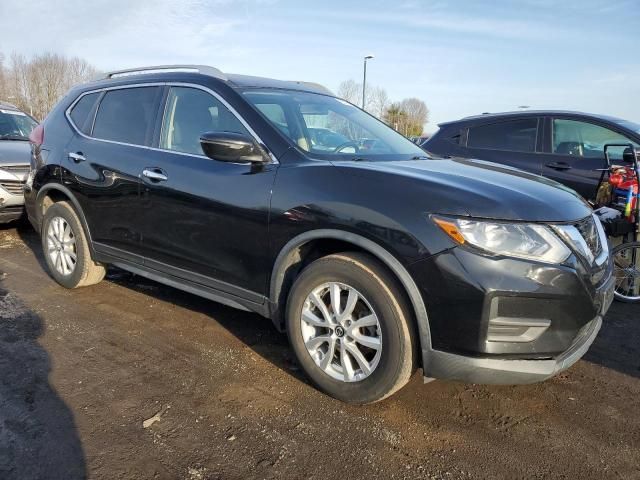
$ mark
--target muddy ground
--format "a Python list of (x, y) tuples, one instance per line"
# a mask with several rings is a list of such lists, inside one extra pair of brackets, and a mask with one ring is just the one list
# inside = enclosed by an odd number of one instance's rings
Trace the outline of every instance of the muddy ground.
[(322, 395), (307, 383), (295, 365), (285, 337), (274, 330), (269, 321), (115, 270), (100, 285), (73, 291), (61, 288), (45, 274), (37, 237), (28, 227), (0, 227), (0, 442), (0, 479), (211, 479), (508, 478), (640, 478), (640, 307), (615, 303), (596, 342), (586, 357), (565, 373), (540, 385), (508, 387), (486, 387), (439, 381), (424, 385), (418, 373), (403, 391), (381, 403), (365, 407), (347, 406)]

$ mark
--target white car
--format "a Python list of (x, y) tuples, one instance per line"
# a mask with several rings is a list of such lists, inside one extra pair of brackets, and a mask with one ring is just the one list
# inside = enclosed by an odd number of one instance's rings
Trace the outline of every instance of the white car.
[(5, 223), (20, 218), (24, 211), (24, 200), (23, 187), (29, 173), (31, 151), (28, 136), (38, 123), (34, 119), (14, 106), (10, 104), (0, 102), (0, 223)]

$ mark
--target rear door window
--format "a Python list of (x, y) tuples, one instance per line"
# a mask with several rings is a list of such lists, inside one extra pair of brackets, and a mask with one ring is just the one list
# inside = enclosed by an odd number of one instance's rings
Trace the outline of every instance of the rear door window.
[(83, 133), (87, 135), (91, 134), (91, 129), (93, 122), (96, 103), (100, 95), (100, 92), (96, 92), (82, 96), (72, 109), (70, 113), (70, 117), (77, 128)]
[(152, 137), (156, 115), (158, 110), (161, 87), (135, 87), (108, 91), (100, 103), (96, 117), (93, 133), (94, 137), (101, 139), (136, 145), (149, 145)]
[[(553, 140), (552, 149), (555, 154), (589, 158), (604, 158), (604, 148), (606, 144), (633, 144), (638, 148), (638, 144), (621, 134), (601, 126), (586, 122), (566, 119), (553, 119), (553, 132), (552, 136)], [(622, 160), (623, 154), (626, 147), (622, 146), (608, 148), (610, 158), (617, 161)]]
[(535, 152), (538, 128), (538, 118), (527, 118), (482, 125), (469, 128), (467, 146), (471, 148), (526, 152)]

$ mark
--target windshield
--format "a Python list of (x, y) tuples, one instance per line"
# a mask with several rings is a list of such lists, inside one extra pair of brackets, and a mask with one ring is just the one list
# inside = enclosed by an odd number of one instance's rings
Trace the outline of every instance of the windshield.
[(340, 159), (390, 159), (388, 155), (404, 158), (425, 157), (426, 153), (410, 141), (380, 121), (345, 101), (325, 95), (303, 92), (262, 89), (245, 91), (244, 95), (264, 116), (294, 144), (303, 150), (320, 157)]
[(0, 140), (28, 140), (28, 136), (37, 124), (35, 121), (24, 113), (19, 111), (0, 109)]

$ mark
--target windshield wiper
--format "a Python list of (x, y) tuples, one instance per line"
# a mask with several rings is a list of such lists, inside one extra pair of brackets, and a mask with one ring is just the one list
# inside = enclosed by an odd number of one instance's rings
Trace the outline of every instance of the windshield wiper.
[(419, 156), (415, 156), (410, 159), (412, 160), (426, 160), (430, 159), (430, 157), (426, 155), (421, 155)]
[(29, 141), (28, 137), (27, 137), (20, 135), (10, 134), (6, 134), (4, 135), (0, 135), (0, 140), (8, 140), (25, 141)]

